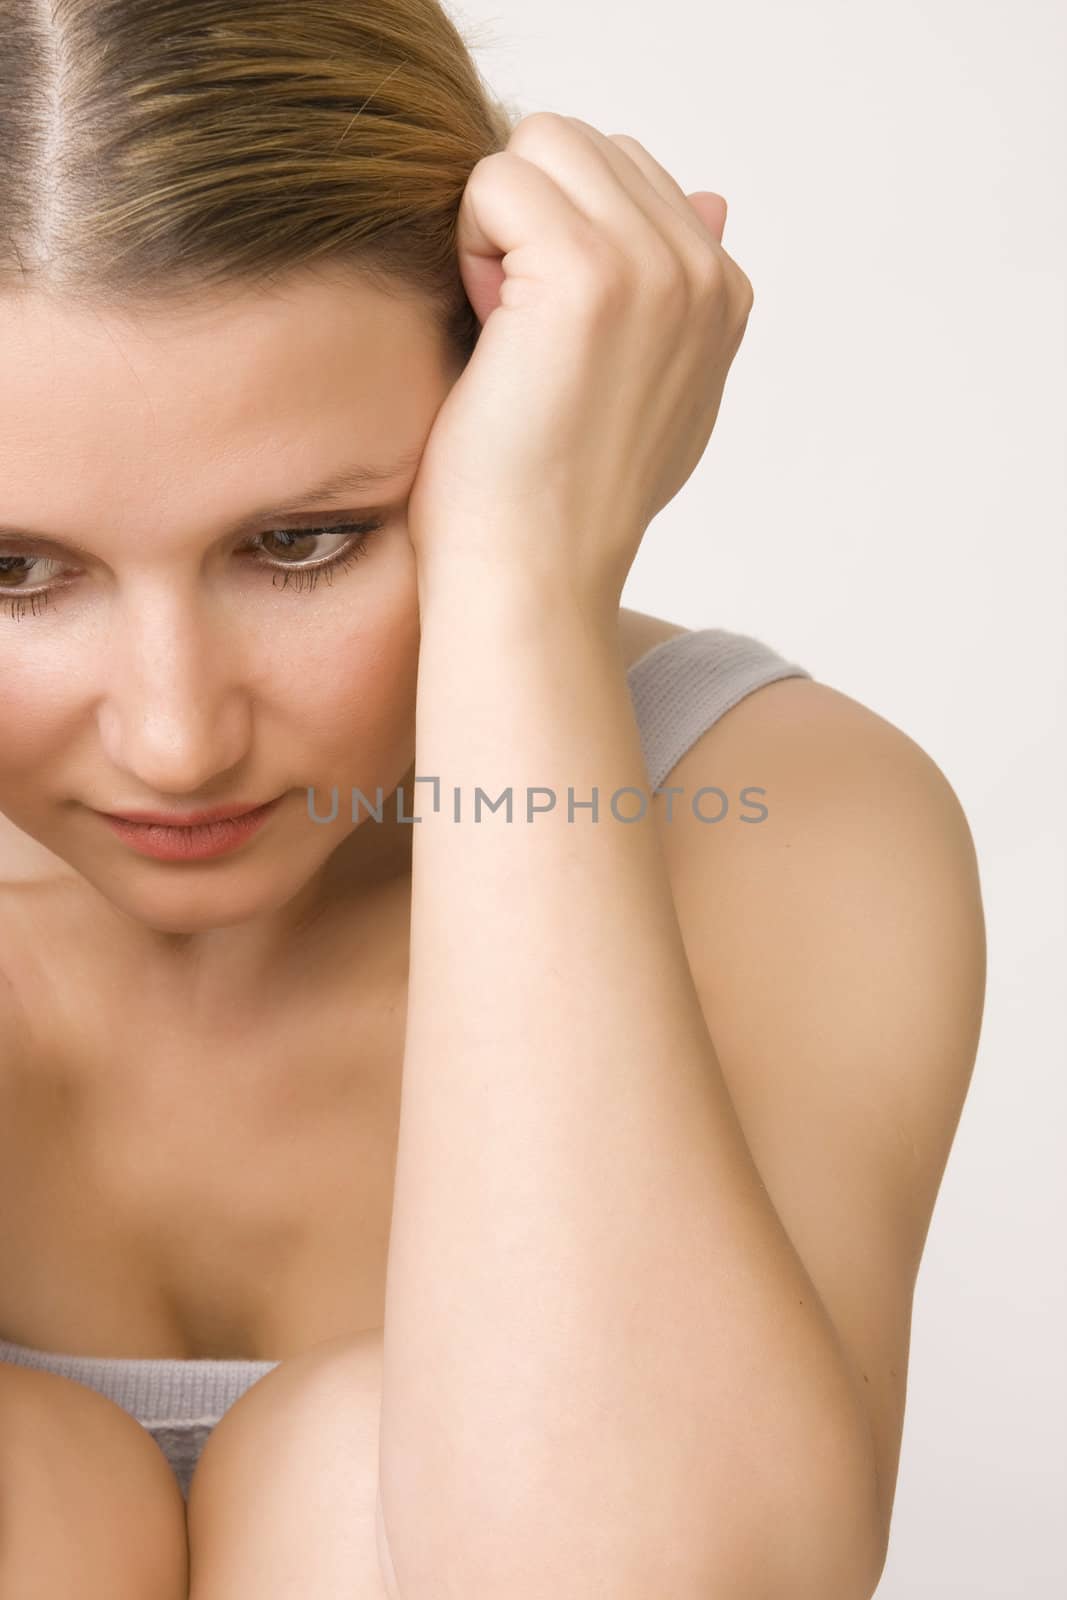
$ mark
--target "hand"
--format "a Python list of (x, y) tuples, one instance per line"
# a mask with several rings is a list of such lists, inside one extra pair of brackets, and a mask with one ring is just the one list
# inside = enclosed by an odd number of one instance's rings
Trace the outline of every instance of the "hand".
[(678, 494), (702, 458), (718, 417), (727, 376), (744, 335), (753, 300), (752, 284), (721, 246), (727, 204), (719, 194), (701, 192), (688, 197), (641, 145), (626, 136), (607, 137), (577, 119), (539, 112), (518, 124), (506, 150), (487, 157), (473, 170), (460, 208), (458, 238), (461, 276), (483, 330), (474, 354), (442, 406), (427, 442), (408, 505), (408, 528), (422, 579), (458, 562), (474, 568), (563, 585), (595, 606), (616, 607), (649, 522)]

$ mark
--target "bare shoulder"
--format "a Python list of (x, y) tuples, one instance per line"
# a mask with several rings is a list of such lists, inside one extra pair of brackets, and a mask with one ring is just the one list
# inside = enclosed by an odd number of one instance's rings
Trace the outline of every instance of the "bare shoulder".
[(692, 631), (683, 625), (650, 615), (627, 609), (621, 609), (619, 614), (620, 624), (620, 636), (625, 663), (628, 669), (656, 646), (669, 638)]
[[(903, 1423), (912, 1302), (925, 1240), (975, 1063), (983, 1015), (986, 969), (985, 926), (977, 854), (961, 801), (938, 763), (907, 733), (858, 701), (814, 680), (788, 679), (766, 685), (729, 710), (676, 765), (667, 781), (689, 792), (714, 784), (731, 799), (731, 812), (719, 826), (702, 825), (684, 805), (662, 833), (680, 928), (714, 1050), (756, 1168), (841, 1341), (871, 1425), (885, 1528), (891, 1517)], [(756, 788), (766, 814), (754, 826), (732, 806)]]
[(768, 869), (767, 890), (775, 893), (784, 864), (810, 863), (817, 880), (830, 855), (839, 858), (851, 849), (872, 864), (876, 856), (892, 875), (897, 852), (920, 841), (981, 898), (974, 840), (959, 796), (933, 756), (905, 731), (873, 709), (830, 686), (805, 677), (774, 681), (741, 699), (702, 735), (670, 773), (668, 781), (687, 790), (714, 781), (733, 796), (745, 788), (758, 789), (768, 816), (764, 827), (709, 827), (689, 820), (683, 807), (678, 826), (664, 830), (668, 855), (675, 868), (690, 867), (694, 850), (702, 861), (714, 860), (716, 874), (736, 870), (739, 891), (751, 892), (753, 871)]

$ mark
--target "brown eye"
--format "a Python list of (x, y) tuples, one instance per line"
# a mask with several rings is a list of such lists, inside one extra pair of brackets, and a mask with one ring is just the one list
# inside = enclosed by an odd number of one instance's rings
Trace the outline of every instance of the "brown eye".
[[(385, 525), (380, 519), (367, 522), (344, 524), (327, 527), (297, 527), (269, 531), (255, 540), (256, 553), (262, 552), (268, 541), (284, 552), (295, 555), (295, 560), (257, 560), (256, 564), (286, 575), (282, 587), (287, 587), (291, 576), (295, 575), (300, 592), (314, 589), (321, 574), (331, 583), (334, 574), (345, 570), (366, 553), (371, 540)], [(341, 551), (337, 550), (337, 541), (343, 541)]]
[[(256, 565), (284, 575), (279, 587), (289, 587), (292, 581), (300, 592), (313, 591), (322, 575), (328, 583), (365, 555), (372, 540), (387, 524), (383, 518), (364, 521), (269, 530), (246, 547)], [(0, 603), (15, 620), (42, 613), (60, 585), (52, 581), (32, 590), (27, 589), (26, 576), (42, 569), (62, 570), (58, 562), (41, 556), (6, 554), (0, 550)]]
[(0, 601), (14, 620), (20, 620), (28, 613), (38, 616), (49, 605), (52, 585), (45, 584), (37, 589), (29, 589), (26, 580), (28, 575), (33, 574), (35, 569), (61, 569), (58, 562), (47, 558), (28, 555), (11, 555), (0, 553)]

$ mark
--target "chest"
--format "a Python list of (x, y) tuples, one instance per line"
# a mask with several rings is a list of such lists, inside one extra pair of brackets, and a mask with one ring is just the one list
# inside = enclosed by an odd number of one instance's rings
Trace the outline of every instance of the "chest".
[(347, 982), (333, 969), (294, 992), (285, 986), (241, 1014), (198, 1017), (131, 987), (121, 999), (113, 990), (115, 975), (83, 965), (80, 976), (21, 972), (18, 1040), (0, 1068), (0, 1337), (38, 1348), (101, 1356), (282, 1360), (328, 1338), (381, 1327), (399, 1119), (406, 994), (405, 964), (378, 960), (373, 970)]

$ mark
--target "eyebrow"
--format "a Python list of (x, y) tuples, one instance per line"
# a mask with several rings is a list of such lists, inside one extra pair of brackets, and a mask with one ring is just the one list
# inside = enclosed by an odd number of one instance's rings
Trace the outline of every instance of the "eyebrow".
[[(324, 480), (300, 492), (284, 503), (263, 506), (243, 517), (228, 530), (228, 536), (239, 535), (254, 531), (263, 524), (304, 513), (326, 500), (334, 500), (345, 494), (363, 494), (404, 476), (419, 464), (425, 447), (419, 446), (386, 464), (371, 466), (363, 464), (350, 465), (333, 472)], [(47, 534), (23, 527), (0, 523), (0, 538), (39, 544), (62, 544), (78, 551), (83, 548), (69, 540), (58, 540)]]

